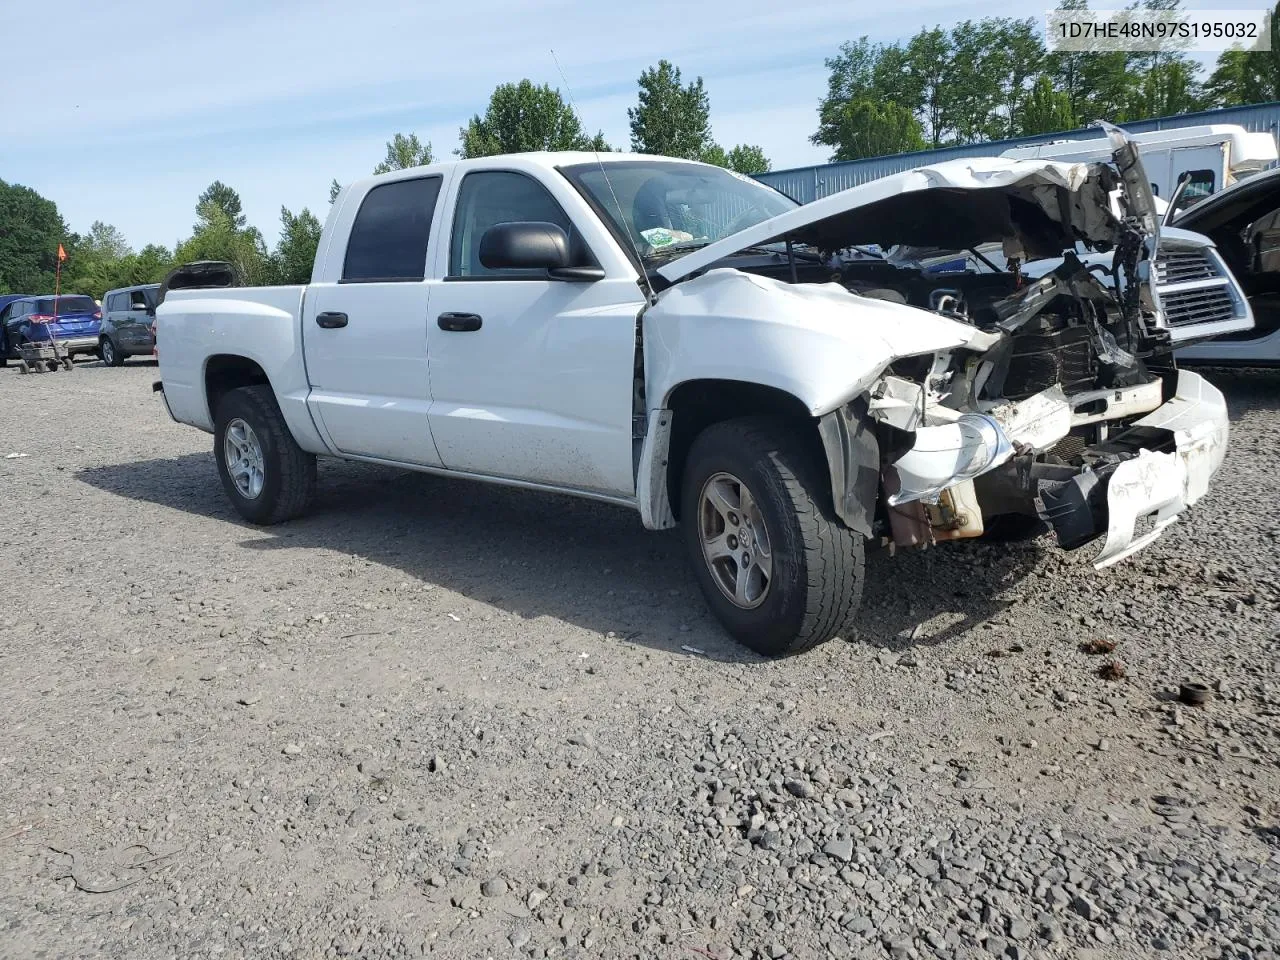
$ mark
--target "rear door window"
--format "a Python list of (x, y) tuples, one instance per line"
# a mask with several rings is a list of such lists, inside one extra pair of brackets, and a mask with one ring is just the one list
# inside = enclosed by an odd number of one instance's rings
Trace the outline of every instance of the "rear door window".
[(365, 196), (352, 227), (345, 256), (342, 283), (422, 281), (425, 276), (428, 239), (442, 178), (437, 176), (397, 181), (376, 186)]

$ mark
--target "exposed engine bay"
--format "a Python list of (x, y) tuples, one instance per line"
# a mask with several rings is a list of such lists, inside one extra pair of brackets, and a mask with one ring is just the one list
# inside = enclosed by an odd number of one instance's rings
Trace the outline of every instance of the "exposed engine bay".
[[(805, 249), (738, 268), (792, 282), (835, 282), (856, 295), (930, 312), (975, 328), (963, 348), (896, 359), (861, 399), (832, 415), (846, 422), (823, 425), (829, 453), (838, 435), (845, 455), (845, 520), (891, 544), (913, 546), (992, 533), (1019, 536), (1053, 530), (1067, 550), (1107, 536), (1096, 565), (1107, 566), (1145, 545), (1204, 489), (1207, 479), (1189, 479), (1185, 451), (1199, 442), (1203, 470), (1217, 469), (1225, 442), (1225, 407), (1220, 412), (1220, 436), (1180, 437), (1160, 412), (1186, 392), (1203, 393), (1201, 378), (1175, 371), (1168, 334), (1151, 321), (1158, 306), (1150, 279), (1159, 228), (1126, 187), (1125, 166), (1137, 158), (1120, 149), (1115, 165), (1089, 164), (1086, 183), (1037, 184), (1006, 191), (936, 190), (893, 197), (843, 224), (836, 217), (807, 232)], [(1006, 266), (1001, 270), (973, 251), (992, 270), (939, 273), (921, 266), (868, 256), (862, 248), (833, 249), (837, 236), (847, 242), (855, 222), (866, 245), (910, 244), (959, 251), (998, 239)], [(1051, 258), (1058, 264), (1029, 278), (1023, 264)], [(874, 438), (853, 422), (860, 415), (875, 422)], [(854, 516), (865, 503), (878, 503), (875, 515)], [(871, 446), (876, 449), (877, 473), (867, 470)]]

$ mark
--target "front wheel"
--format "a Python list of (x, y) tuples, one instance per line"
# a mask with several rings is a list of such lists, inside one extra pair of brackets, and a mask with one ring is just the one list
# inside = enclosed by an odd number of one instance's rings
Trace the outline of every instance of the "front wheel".
[(222, 484), (238, 513), (250, 522), (269, 525), (296, 518), (305, 512), (313, 501), (316, 485), (316, 459), (297, 445), (283, 417), (270, 386), (252, 386), (231, 390), (221, 398), (216, 407), (214, 453)]
[(802, 441), (799, 424), (768, 418), (745, 418), (714, 424), (696, 438), (689, 454), (682, 482), (681, 521), (685, 542), (700, 585), (710, 607), (731, 635), (765, 657), (799, 653), (848, 631), (862, 594), (864, 546), (863, 537), (843, 525), (833, 514), (829, 482), (812, 449)]

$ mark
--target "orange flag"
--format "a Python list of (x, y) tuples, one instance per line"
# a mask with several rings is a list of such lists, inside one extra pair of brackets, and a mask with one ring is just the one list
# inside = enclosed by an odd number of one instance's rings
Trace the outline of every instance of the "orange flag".
[(67, 260), (67, 255), (61, 243), (59, 243), (57, 251), (57, 257), (60, 262)]

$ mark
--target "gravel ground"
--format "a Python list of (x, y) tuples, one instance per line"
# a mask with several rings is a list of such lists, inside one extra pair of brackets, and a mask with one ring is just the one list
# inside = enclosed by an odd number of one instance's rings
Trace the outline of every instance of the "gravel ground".
[[(674, 535), (646, 533), (626, 510), (353, 464), (322, 463), (320, 506), (310, 518), (269, 530), (240, 524), (219, 490), (207, 435), (170, 423), (150, 393), (155, 367), (134, 361), (121, 370), (89, 363), (38, 379), (0, 370), (0, 783), (0, 957), (574, 957), (701, 958), (933, 957), (1274, 957), (1280, 949), (1280, 513), (1280, 373), (1217, 372), (1233, 414), (1233, 446), (1213, 493), (1151, 548), (1105, 573), (1043, 544), (959, 544), (923, 553), (872, 557), (859, 636), (783, 662), (765, 662), (729, 642), (703, 608)], [(1195, 678), (1215, 688), (1205, 709), (1178, 706), (1176, 685)]]

